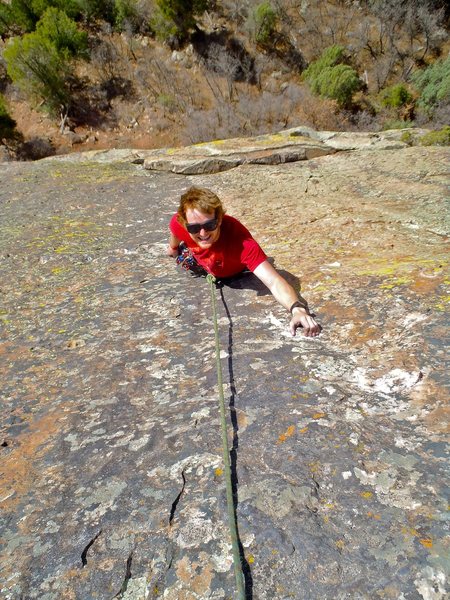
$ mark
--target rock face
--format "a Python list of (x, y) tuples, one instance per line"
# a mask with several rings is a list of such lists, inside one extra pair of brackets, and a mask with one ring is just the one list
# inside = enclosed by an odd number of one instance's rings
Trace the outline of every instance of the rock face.
[(445, 496), (448, 407), (446, 344), (448, 316), (448, 148), (369, 147), (353, 142), (355, 149), (286, 164), (243, 164), (225, 172), (192, 176), (152, 171), (131, 163), (133, 152), (115, 162), (79, 157), (78, 161), (46, 160), (31, 164), (7, 164), (0, 166), (1, 246), (0, 374), (2, 383), (0, 490), (1, 522), (0, 597), (6, 599), (222, 599), (235, 597), (223, 478), (211, 307), (207, 283), (180, 270), (164, 254), (168, 222), (183, 191), (192, 184), (213, 188), (223, 199), (228, 212), (244, 222), (289, 281), (300, 288), (324, 328), (319, 339), (291, 338), (287, 331), (288, 316), (251, 274), (217, 290), (223, 367), (230, 410), (229, 436), (237, 497), (237, 515), (248, 599), (444, 599), (448, 592), (447, 500)]

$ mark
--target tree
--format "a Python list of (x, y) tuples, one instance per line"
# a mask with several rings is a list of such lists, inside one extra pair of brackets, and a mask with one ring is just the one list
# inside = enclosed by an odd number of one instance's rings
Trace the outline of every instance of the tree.
[(269, 1), (265, 1), (257, 6), (253, 12), (254, 32), (255, 41), (262, 46), (268, 46), (273, 40), (276, 30), (278, 20), (278, 16), (275, 10)]
[(362, 83), (356, 71), (350, 66), (344, 63), (346, 57), (344, 48), (340, 46), (331, 46), (324, 51), (319, 59), (313, 62), (304, 72), (303, 76), (308, 82), (313, 93), (325, 98), (335, 99), (340, 107), (350, 107), (354, 93), (362, 88)]
[(68, 80), (71, 70), (67, 57), (58, 51), (56, 47), (47, 39), (32, 33), (15, 39), (8, 45), (4, 52), (8, 73), (12, 80), (23, 90), (25, 94), (37, 100), (43, 100), (51, 113), (67, 114), (69, 105), (70, 95)]
[(82, 14), (81, 4), (87, 0), (11, 0), (10, 4), (6, 4), (3, 0), (0, 4), (0, 34), (11, 30), (14, 26), (23, 32), (30, 32), (34, 31), (39, 20), (48, 8), (56, 8), (63, 12), (70, 18), (79, 18)]
[(317, 60), (312, 62), (305, 71), (303, 75), (305, 79), (311, 82), (314, 82), (320, 74), (323, 69), (332, 67), (345, 61), (345, 48), (341, 46), (335, 45), (325, 49)]
[(11, 8), (10, 5), (6, 4), (2, 2), (0, 5), (0, 37), (2, 37), (9, 31), (13, 21)]
[(68, 17), (66, 13), (56, 8), (48, 8), (43, 15), (36, 27), (36, 35), (51, 42), (59, 52), (65, 54), (66, 58), (73, 57), (87, 58), (88, 54), (88, 40), (86, 32), (79, 30), (76, 23)]
[(25, 31), (32, 31), (40, 17), (33, 7), (33, 0), (11, 0), (10, 6), (12, 23), (17, 25)]
[(93, 19), (102, 19), (110, 23), (114, 23), (114, 0), (75, 0), (81, 14), (87, 23)]
[(336, 100), (339, 106), (343, 108), (351, 106), (353, 94), (362, 87), (362, 83), (356, 71), (347, 65), (340, 64), (333, 67), (326, 68), (321, 71), (315, 82), (317, 93), (322, 97)]
[(63, 12), (55, 8), (47, 9), (34, 32), (13, 39), (4, 50), (4, 57), (7, 63), (8, 74), (14, 82), (23, 90), (25, 94), (37, 100), (41, 100), (52, 114), (60, 114), (63, 127), (69, 111), (73, 78), (73, 58), (87, 56), (87, 38), (85, 33), (78, 31), (76, 24)]
[(51, 8), (55, 8), (66, 13), (67, 16), (71, 18), (78, 18), (81, 14), (80, 2), (77, 0), (32, 0), (32, 5), (35, 12), (40, 17), (45, 13), (47, 9)]
[(384, 106), (398, 109), (412, 102), (413, 98), (404, 84), (400, 83), (383, 90), (381, 97), (381, 101)]
[(121, 31), (128, 26), (133, 31), (138, 31), (140, 27), (141, 15), (140, 17), (137, 0), (115, 0), (114, 9), (114, 23), (117, 30)]

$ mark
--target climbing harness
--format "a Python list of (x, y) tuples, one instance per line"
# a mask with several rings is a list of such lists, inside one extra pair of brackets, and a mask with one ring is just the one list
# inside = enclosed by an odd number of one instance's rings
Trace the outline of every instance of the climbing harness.
[(219, 332), (218, 327), (215, 290), (216, 278), (209, 273), (206, 278), (210, 286), (214, 327), (215, 335), (216, 356), (219, 399), (220, 418), (221, 424), (224, 469), (226, 488), (226, 494), (230, 535), (231, 539), (234, 569), (235, 576), (238, 595), (238, 600), (245, 600), (246, 596), (245, 592), (244, 577), (239, 547), (236, 516), (233, 499), (231, 468), (230, 463), (230, 455), (228, 446), (227, 429), (223, 384), (220, 356)]
[(185, 246), (180, 248), (180, 252), (176, 259), (176, 263), (186, 270), (190, 270), (196, 263), (196, 262), (189, 249)]
[(180, 266), (187, 271), (191, 272), (195, 276), (205, 276), (206, 272), (197, 262), (190, 249), (183, 243), (181, 243), (179, 249), (179, 253), (176, 259), (176, 263)]

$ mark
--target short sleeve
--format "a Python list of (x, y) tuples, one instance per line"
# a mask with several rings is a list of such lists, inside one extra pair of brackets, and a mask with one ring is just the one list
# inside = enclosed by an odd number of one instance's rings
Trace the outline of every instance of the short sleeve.
[(267, 256), (257, 242), (251, 237), (244, 240), (243, 245), (243, 249), (241, 259), (248, 269), (253, 272), (261, 263), (267, 260)]

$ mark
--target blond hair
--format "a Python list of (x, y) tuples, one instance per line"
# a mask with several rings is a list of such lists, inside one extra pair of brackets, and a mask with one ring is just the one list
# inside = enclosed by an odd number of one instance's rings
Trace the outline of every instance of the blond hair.
[(187, 209), (197, 209), (205, 213), (210, 213), (214, 212), (215, 218), (222, 218), (225, 213), (222, 203), (218, 196), (213, 192), (205, 188), (200, 188), (192, 186), (181, 197), (178, 211), (178, 221), (184, 225), (187, 223), (186, 214)]

